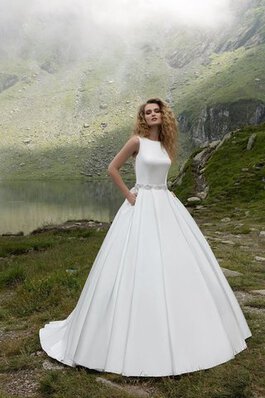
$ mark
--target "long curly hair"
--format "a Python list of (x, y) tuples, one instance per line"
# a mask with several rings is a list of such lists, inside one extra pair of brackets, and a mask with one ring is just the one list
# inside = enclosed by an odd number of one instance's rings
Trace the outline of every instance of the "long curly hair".
[(176, 161), (176, 154), (179, 148), (178, 145), (179, 130), (179, 126), (173, 112), (169, 106), (162, 100), (158, 98), (150, 98), (143, 104), (138, 108), (137, 117), (135, 125), (133, 130), (132, 135), (138, 135), (142, 137), (149, 137), (149, 127), (145, 119), (145, 106), (148, 104), (154, 103), (160, 106), (162, 123), (161, 123), (159, 131), (159, 139), (165, 148), (172, 162)]

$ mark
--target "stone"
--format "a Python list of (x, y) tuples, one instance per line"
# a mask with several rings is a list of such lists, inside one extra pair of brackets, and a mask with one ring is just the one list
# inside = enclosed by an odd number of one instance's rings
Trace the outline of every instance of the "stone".
[(262, 290), (251, 290), (252, 293), (255, 293), (265, 296), (265, 289), (260, 289)]
[(249, 150), (251, 150), (255, 141), (256, 137), (256, 135), (254, 132), (249, 138), (248, 140), (247, 147), (246, 149)]
[(42, 365), (45, 370), (59, 370), (64, 369), (64, 366), (62, 365), (57, 364), (53, 363), (48, 360), (45, 360)]
[(199, 192), (198, 191), (197, 195), (199, 198), (204, 199), (207, 197), (207, 192), (203, 191)]
[(229, 269), (221, 267), (222, 270), (225, 276), (232, 277), (240, 276), (244, 274), (241, 273), (236, 271), (233, 271)]
[(256, 256), (255, 255), (255, 260), (261, 262), (265, 262), (265, 258), (264, 257)]
[(129, 386), (123, 385), (125, 386), (119, 385), (119, 384), (112, 381), (99, 376), (100, 377), (96, 377), (96, 381), (106, 385), (107, 386), (118, 389), (119, 390), (129, 394), (132, 395), (139, 397), (147, 397), (151, 396), (151, 390), (150, 392), (145, 390), (139, 386), (127, 385)]
[(230, 245), (234, 245), (236, 244), (232, 241), (228, 240), (221, 240), (221, 243)]
[(186, 200), (190, 203), (194, 203), (199, 202), (202, 200), (198, 197), (194, 196), (195, 197), (190, 197)]
[(260, 237), (265, 238), (265, 231), (260, 231), (259, 236)]
[(221, 219), (221, 222), (230, 222), (231, 220), (231, 218), (227, 217), (225, 217)]
[(217, 145), (222, 141), (220, 140), (214, 140), (216, 141), (212, 141), (209, 145), (210, 148), (215, 149), (213, 148), (217, 147)]

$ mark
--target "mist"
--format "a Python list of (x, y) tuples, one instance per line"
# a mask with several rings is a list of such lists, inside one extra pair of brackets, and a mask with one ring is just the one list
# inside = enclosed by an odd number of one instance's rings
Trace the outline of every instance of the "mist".
[(51, 1), (39, 0), (0, 0), (1, 9), (0, 16), (0, 55), (2, 59), (7, 57), (40, 58), (40, 54), (57, 53), (57, 57), (61, 59), (75, 59), (84, 56), (89, 52), (110, 51), (113, 47), (126, 46), (127, 48), (144, 39), (145, 42), (151, 41), (161, 32), (168, 32), (172, 29), (201, 30), (218, 29), (233, 23), (233, 14), (230, 0), (144, 0), (131, 1), (127, 0), (89, 0), (55, 0)]

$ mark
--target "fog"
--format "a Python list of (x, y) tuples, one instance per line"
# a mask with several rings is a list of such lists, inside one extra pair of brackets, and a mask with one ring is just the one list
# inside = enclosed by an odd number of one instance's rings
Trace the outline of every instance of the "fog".
[(230, 0), (106, 0), (0, 0), (0, 54), (2, 58), (12, 55), (33, 56), (42, 51), (54, 51), (54, 46), (61, 55), (65, 52), (75, 57), (89, 50), (105, 49), (109, 50), (112, 45), (124, 44), (128, 46), (142, 37), (147, 37), (148, 33), (151, 41), (153, 33), (169, 31), (173, 28), (180, 29), (218, 29), (233, 22), (232, 4)]
[(30, 1), (27, 9), (35, 15), (48, 13), (52, 12), (67, 13), (71, 12), (79, 14), (89, 21), (93, 21), (97, 26), (101, 26), (103, 29), (110, 28), (122, 28), (129, 29), (146, 22), (162, 22), (163, 19), (169, 21), (179, 23), (186, 25), (215, 26), (218, 24), (226, 22), (231, 17), (229, 4), (229, 0), (136, 0), (90, 0), (89, 2), (85, 0), (54, 0), (51, 2), (40, 0), (34, 2)]

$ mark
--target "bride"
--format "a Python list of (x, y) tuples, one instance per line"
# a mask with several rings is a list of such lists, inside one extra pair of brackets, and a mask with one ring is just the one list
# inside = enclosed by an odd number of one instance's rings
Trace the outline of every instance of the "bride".
[[(167, 149), (171, 151), (171, 161), (173, 162), (176, 150), (177, 127), (173, 112), (160, 100), (156, 98), (154, 103), (152, 98), (151, 100), (149, 100), (139, 108), (138, 117), (133, 136), (128, 141), (108, 166), (108, 173), (112, 178), (115, 183), (130, 203), (134, 206), (137, 193), (130, 191), (123, 181), (118, 171), (121, 166), (132, 156), (135, 157), (139, 150), (139, 142), (138, 135), (143, 135), (154, 141), (160, 141)], [(162, 124), (162, 111), (164, 115), (163, 122)]]
[[(247, 347), (245, 340), (252, 335), (240, 306), (209, 245), (195, 221), (183, 204), (167, 187), (167, 174), (176, 152), (177, 127), (172, 110), (163, 100), (151, 98), (139, 107), (134, 133), (108, 166), (108, 173), (125, 197), (108, 230), (75, 307), (66, 319), (48, 322), (39, 332), (41, 346), (49, 356), (69, 366), (81, 365), (88, 368), (130, 376), (161, 376), (176, 375), (214, 367), (230, 360)], [(136, 184), (129, 189), (120, 176), (119, 169), (130, 156), (135, 157)]]

